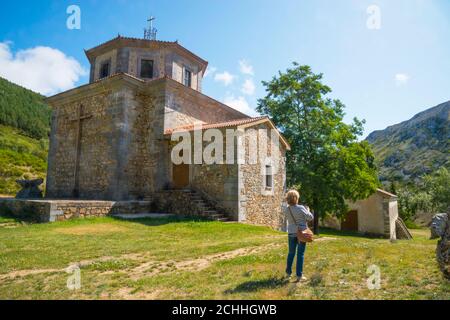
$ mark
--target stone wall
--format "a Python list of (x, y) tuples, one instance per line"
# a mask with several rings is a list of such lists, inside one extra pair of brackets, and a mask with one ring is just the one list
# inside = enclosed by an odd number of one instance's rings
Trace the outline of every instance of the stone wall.
[(71, 119), (76, 119), (79, 106), (83, 105), (84, 113), (92, 117), (82, 121), (82, 127), (80, 143), (79, 182), (79, 199), (103, 200), (137, 200), (147, 197), (167, 183), (167, 142), (163, 141), (164, 93), (164, 82), (157, 83), (144, 89), (138, 86), (131, 86), (120, 80), (109, 79), (101, 87), (97, 86), (79, 93), (75, 90), (69, 100), (62, 98), (52, 104), (54, 108), (50, 143), (48, 177), (46, 198), (74, 198), (77, 148), (78, 123)]
[(118, 57), (116, 48), (113, 50), (104, 54), (97, 57), (96, 57), (92, 72), (93, 72), (92, 77), (93, 81), (97, 81), (100, 77), (100, 69), (103, 63), (108, 62), (110, 63), (110, 75), (116, 73), (117, 71), (117, 57)]
[(184, 84), (184, 72), (186, 68), (192, 73), (191, 86), (192, 89), (196, 90), (201, 92), (201, 71), (198, 65), (189, 61), (189, 60), (171, 51), (166, 57), (167, 61), (171, 64), (171, 74), (172, 79), (176, 81)]
[(77, 100), (61, 105), (54, 109), (52, 120), (52, 128), (49, 155), (49, 165), (47, 177), (47, 197), (56, 198), (72, 198), (75, 185), (75, 178), (77, 151), (78, 122), (73, 120), (77, 118), (79, 105), (83, 105), (84, 113), (93, 116), (89, 119), (83, 120), (81, 124), (80, 151), (79, 182), (80, 196), (100, 198), (107, 197), (108, 189), (112, 182), (113, 175), (117, 164), (114, 155), (114, 118), (120, 111), (113, 103), (115, 99), (112, 92), (106, 91), (91, 96), (83, 97)]
[[(226, 140), (226, 129), (217, 129), (217, 135), (220, 131), (224, 142), (222, 151), (223, 155), (221, 162), (212, 164), (197, 164), (191, 165), (191, 174), (190, 178), (191, 184), (191, 188), (201, 193), (207, 199), (214, 204), (215, 207), (225, 213), (234, 220), (238, 220), (238, 171), (237, 156), (236, 151), (233, 157), (235, 163), (231, 164), (226, 164), (227, 154), (227, 149), (225, 144)], [(205, 150), (211, 142), (203, 141), (203, 150)], [(237, 128), (227, 128), (234, 130)], [(234, 141), (236, 145), (236, 139)]]
[(191, 173), (192, 177), (191, 184), (192, 189), (199, 192), (207, 199), (214, 204), (216, 208), (227, 215), (234, 220), (238, 220), (238, 165), (215, 164), (210, 165), (193, 165)]
[[(250, 141), (255, 140), (257, 135), (258, 129), (269, 129), (264, 123), (260, 125), (246, 130), (245, 135), (246, 150), (245, 152), (246, 164), (239, 165), (239, 214), (240, 216), (239, 221), (243, 221), (250, 224), (269, 226), (276, 229), (282, 229), (284, 218), (282, 214), (282, 202), (284, 197), (286, 177), (285, 156), (286, 150), (280, 142), (278, 147), (270, 137), (270, 131), (268, 130), (268, 135), (260, 135), (259, 146), (267, 146), (267, 157), (265, 160), (258, 157), (256, 164), (250, 164), (250, 150), (249, 145)], [(273, 176), (273, 187), (269, 189), (265, 187), (265, 167), (267, 163), (273, 166), (278, 165), (278, 171)], [(275, 164), (276, 157), (274, 157), (276, 148), (278, 148), (280, 156)]]
[(150, 201), (127, 201), (123, 202), (105, 201), (84, 201), (62, 200), (31, 200), (9, 199), (0, 199), (0, 213), (28, 221), (42, 223), (68, 220), (78, 218), (98, 217), (121, 213), (122, 214), (145, 213), (151, 212), (154, 200)]
[(358, 231), (362, 233), (378, 235), (385, 235), (385, 208), (383, 202), (384, 198), (377, 193), (376, 193), (366, 199), (362, 200), (353, 203), (349, 203), (349, 210), (358, 210)]
[(127, 141), (123, 149), (123, 154), (119, 157), (124, 158), (124, 166), (121, 183), (128, 186), (122, 193), (119, 199), (123, 199), (128, 196), (129, 199), (141, 199), (149, 196), (156, 191), (161, 189), (168, 183), (168, 172), (167, 168), (168, 160), (168, 155), (167, 144), (164, 140), (163, 123), (164, 111), (164, 93), (161, 85), (157, 85), (150, 88), (145, 93), (136, 95), (131, 94), (125, 103), (126, 107), (126, 115), (129, 126), (126, 136), (123, 137), (123, 141)]
[(50, 211), (50, 206), (48, 203), (40, 201), (32, 201), (13, 199), (0, 199), (0, 214), (28, 221), (41, 223), (49, 221), (50, 217), (49, 213)]
[(197, 122), (204, 123), (215, 123), (247, 118), (248, 116), (200, 93), (185, 87), (179, 83), (168, 80), (166, 88), (166, 104), (164, 129), (166, 130), (175, 128), (189, 124), (193, 124)]
[(140, 78), (141, 59), (146, 59), (153, 60), (153, 78), (155, 79), (167, 76), (178, 82), (183, 84), (184, 76), (184, 70), (187, 68), (192, 74), (192, 81), (191, 88), (200, 92), (202, 89), (202, 80), (203, 76), (201, 66), (196, 61), (183, 56), (170, 49), (153, 45), (149, 47), (118, 47), (102, 54), (96, 57), (91, 67), (90, 83), (99, 79), (101, 65), (105, 62), (110, 62), (110, 75), (122, 72), (127, 73), (133, 76)]
[(129, 52), (128, 69), (126, 72), (136, 77), (140, 78), (141, 70), (141, 60), (144, 59), (153, 60), (153, 78), (159, 78), (164, 77), (165, 73), (165, 65), (164, 61), (165, 57), (164, 52), (160, 50), (153, 50), (137, 48), (128, 48)]
[(203, 213), (201, 209), (195, 203), (190, 200), (189, 194), (184, 191), (180, 190), (172, 190), (168, 191), (162, 191), (158, 192), (153, 195), (152, 207), (157, 213), (161, 213), (174, 214), (184, 216), (189, 216), (202, 215)]

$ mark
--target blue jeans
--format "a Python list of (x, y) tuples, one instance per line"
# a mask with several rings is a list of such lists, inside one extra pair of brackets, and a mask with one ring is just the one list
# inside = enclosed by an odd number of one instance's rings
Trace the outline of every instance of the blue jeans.
[(304, 255), (306, 247), (306, 243), (298, 243), (298, 241), (296, 235), (289, 235), (288, 238), (289, 247), (289, 251), (287, 259), (287, 263), (286, 274), (291, 275), (292, 273), (292, 266), (296, 252), (297, 249), (297, 256), (296, 273), (297, 277), (302, 277), (303, 273)]

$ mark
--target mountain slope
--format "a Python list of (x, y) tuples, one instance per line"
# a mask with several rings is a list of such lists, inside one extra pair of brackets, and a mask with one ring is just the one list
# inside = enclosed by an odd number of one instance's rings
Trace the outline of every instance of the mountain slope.
[(25, 136), (17, 129), (0, 125), (0, 194), (13, 195), (19, 191), (20, 187), (15, 181), (21, 178), (29, 179), (40, 178), (45, 178), (47, 166), (48, 138), (39, 140)]
[(377, 163), (380, 169), (380, 180), (383, 182), (393, 181), (404, 182), (412, 182), (416, 179), (425, 174), (433, 172), (442, 166), (450, 166), (449, 158), (450, 120), (449, 116), (450, 110), (450, 101), (429, 109), (418, 114), (409, 120), (389, 127), (384, 130), (376, 131), (372, 133), (368, 136), (367, 141), (372, 145), (375, 155)]
[(14, 181), (21, 178), (31, 179), (36, 178), (45, 178), (47, 165), (48, 139), (48, 134), (50, 126), (50, 117), (51, 113), (50, 109), (44, 102), (44, 97), (31, 91), (11, 83), (4, 79), (0, 78), (0, 194), (14, 195), (21, 187)]
[(48, 137), (48, 135), (50, 124), (51, 110), (44, 102), (44, 97), (34, 92), (12, 83), (0, 77), (0, 124), (13, 127), (21, 130), (28, 136), (39, 139)]

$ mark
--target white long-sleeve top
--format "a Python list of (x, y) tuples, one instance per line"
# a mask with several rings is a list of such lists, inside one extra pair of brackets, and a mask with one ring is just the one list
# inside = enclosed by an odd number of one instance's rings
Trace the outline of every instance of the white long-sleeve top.
[[(313, 214), (303, 205), (296, 205), (294, 206), (287, 206), (283, 208), (284, 213), (288, 224), (287, 230), (289, 234), (296, 234), (298, 229), (302, 230), (302, 231), (307, 229), (307, 222), (312, 221), (314, 218)], [(292, 216), (291, 214), (292, 211)]]

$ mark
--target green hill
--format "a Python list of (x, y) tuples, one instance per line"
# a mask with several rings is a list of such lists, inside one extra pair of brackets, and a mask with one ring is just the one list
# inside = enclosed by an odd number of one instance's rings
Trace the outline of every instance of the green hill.
[(433, 172), (442, 167), (448, 167), (450, 163), (449, 151), (450, 127), (449, 123), (450, 101), (416, 114), (412, 119), (389, 127), (384, 130), (372, 132), (366, 140), (372, 145), (376, 160), (380, 170), (380, 180), (386, 184), (392, 181), (399, 182), (403, 184), (412, 183), (416, 182), (422, 176)]
[(51, 110), (44, 102), (44, 97), (31, 91), (11, 83), (0, 77), (0, 194), (13, 195), (20, 189), (15, 180), (21, 178), (30, 179), (40, 177), (44, 178), (46, 174), (48, 145), (48, 135), (50, 127), (50, 122)]
[(14, 84), (0, 77), (0, 124), (13, 127), (22, 130), (24, 134), (36, 139), (47, 138), (48, 136), (50, 126), (51, 110), (44, 102), (44, 96), (36, 93)]

